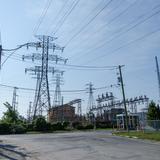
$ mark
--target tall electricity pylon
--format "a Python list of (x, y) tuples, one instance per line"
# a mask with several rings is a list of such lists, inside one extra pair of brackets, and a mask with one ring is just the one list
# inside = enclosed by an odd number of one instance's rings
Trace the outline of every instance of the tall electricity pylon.
[(95, 109), (95, 103), (93, 95), (93, 90), (95, 90), (95, 88), (93, 88), (93, 84), (90, 82), (90, 83), (85, 85), (89, 86), (85, 89), (87, 89), (87, 93), (89, 93), (88, 104), (87, 108), (87, 112), (91, 112), (94, 107)]
[(56, 107), (62, 105), (62, 104), (61, 101), (62, 103), (61, 91), (61, 87), (60, 87), (62, 83), (62, 78), (64, 71), (58, 71), (58, 69), (54, 80), (54, 81), (56, 85), (55, 92), (54, 96), (53, 107)]
[(18, 101), (17, 97), (18, 97), (17, 93), (17, 89), (19, 88), (15, 87), (14, 88), (13, 92), (12, 105), (13, 109), (15, 112), (18, 108)]
[(31, 121), (33, 117), (32, 116), (32, 102), (29, 102), (29, 107), (27, 113), (27, 118), (28, 122), (32, 122)]
[[(65, 59), (56, 55), (53, 54), (55, 50), (61, 50), (63, 53), (64, 47), (59, 46), (52, 42), (57, 38), (44, 35), (37, 35), (39, 36), (35, 36), (40, 40), (36, 43), (29, 43), (27, 44), (27, 48), (31, 46), (32, 47), (36, 47), (36, 49), (41, 48), (42, 50), (42, 54), (38, 53), (34, 53), (31, 55), (26, 55), (28, 56), (23, 55), (22, 57), (23, 61), (25, 59), (32, 59), (32, 61), (36, 60), (40, 60), (42, 62), (41, 66), (40, 79), (39, 83), (37, 96), (35, 108), (34, 117), (32, 118), (35, 118), (37, 109), (39, 103), (41, 103), (42, 109), (50, 110), (51, 108), (50, 96), (48, 78), (48, 70), (49, 68), (48, 63), (49, 59), (51, 61), (56, 61), (54, 62), (58, 63), (58, 61), (63, 61), (65, 64), (67, 61), (67, 59)], [(52, 50), (52, 54), (49, 54), (49, 51)]]
[[(36, 78), (37, 79), (36, 86), (35, 95), (33, 103), (33, 109), (32, 107), (33, 113), (33, 117), (38, 116), (42, 116), (44, 111), (47, 109), (45, 108), (43, 108), (42, 104), (41, 97), (39, 97), (39, 101), (37, 103), (38, 96), (39, 88), (41, 77), (40, 78), (42, 70), (41, 68), (43, 67), (39, 66), (36, 66), (33, 68), (34, 67), (28, 68), (25, 69), (25, 73), (30, 72), (31, 75), (36, 75), (36, 77), (32, 77), (32, 78)], [(53, 75), (58, 72), (60, 71), (53, 68), (55, 67), (49, 67), (48, 69), (48, 73), (52, 73)]]

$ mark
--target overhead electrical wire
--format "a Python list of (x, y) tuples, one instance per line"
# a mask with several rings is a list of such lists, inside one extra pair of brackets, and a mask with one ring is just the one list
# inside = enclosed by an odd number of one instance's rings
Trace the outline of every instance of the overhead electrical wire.
[(113, 0), (111, 0), (104, 6), (102, 6), (104, 7), (100, 9), (96, 14), (97, 15), (93, 15), (95, 16), (91, 18), (88, 22), (89, 23), (87, 23), (83, 26), (82, 26), (78, 32), (77, 32), (66, 42), (65, 47), (69, 45), (70, 41), (71, 41), (83, 31), (93, 20), (94, 22), (94, 20), (104, 9), (108, 7)]
[[(60, 92), (67, 92), (65, 93), (74, 92), (86, 92), (86, 89), (77, 89), (73, 90), (63, 90)], [(117, 85), (108, 85), (110, 86), (106, 86), (95, 88), (93, 89), (95, 90), (99, 90), (107, 88), (117, 87)], [(34, 91), (35, 91), (35, 89), (22, 87), (18, 87), (16, 86), (17, 89), (21, 90)], [(0, 84), (1, 87), (11, 88), (15, 88), (15, 86), (8, 85), (4, 84)], [(49, 90), (52, 91), (56, 91), (54, 90)]]
[[(117, 69), (117, 66), (95, 66), (81, 65), (67, 64), (56, 64), (55, 68), (58, 66), (60, 66), (64, 68), (64, 69), (68, 69), (81, 70), (110, 70)], [(17, 57), (11, 57), (11, 59), (22, 61), (22, 59), (18, 59)], [(35, 62), (25, 61), (23, 62), (33, 63)], [(41, 65), (41, 63), (34, 63), (37, 65)]]
[(109, 40), (105, 41), (101, 44), (93, 48), (92, 48), (86, 52), (84, 53), (80, 56), (79, 57), (79, 58), (84, 56), (86, 54), (90, 53), (91, 55), (92, 51), (99, 49), (103, 47), (107, 44), (113, 41), (113, 40), (118, 38), (132, 30), (138, 26), (144, 23), (153, 17), (159, 14), (160, 13), (160, 9), (159, 11), (157, 11), (154, 13), (150, 15), (139, 21), (135, 24), (125, 30), (121, 32), (120, 33)]
[[(70, 11), (69, 11), (61, 22), (57, 29), (56, 30), (51, 32), (51, 34), (54, 34), (54, 35), (58, 32), (65, 22), (70, 14), (71, 14), (76, 7), (80, 1), (81, 0), (77, 0), (73, 6), (72, 6)], [(54, 32), (55, 33), (53, 33), (53, 32)]]
[[(121, 46), (110, 52), (113, 54), (113, 53), (118, 51), (123, 48), (125, 48), (125, 47), (137, 42), (146, 38), (153, 35), (154, 34), (158, 32), (160, 32), (160, 28), (157, 29), (142, 36), (136, 39), (124, 44)], [(87, 64), (94, 61), (98, 59), (98, 60), (105, 57), (106, 56), (108, 56), (108, 54), (103, 54), (102, 56), (98, 56), (95, 58), (85, 63), (87, 63)]]
[[(111, 19), (106, 23), (96, 30), (93, 34), (93, 35), (102, 31), (104, 30), (102, 29), (107, 29), (105, 27), (111, 24), (116, 20), (123, 15), (132, 7), (138, 2), (136, 1), (138, 0), (134, 1), (134, 3), (132, 3), (123, 10), (117, 15)], [(85, 38), (85, 42), (88, 40), (90, 40), (90, 38), (89, 36), (86, 40)], [(117, 10), (117, 6), (114, 10), (113, 8), (113, 12), (116, 8)], [(110, 13), (112, 13), (111, 11)]]
[(71, 14), (78, 4), (80, 0), (74, 0), (74, 1), (71, 5), (70, 11), (69, 9), (63, 16), (62, 16), (57, 24), (51, 32), (50, 34), (53, 35), (51, 34), (56, 35), (54, 34), (58, 32), (58, 31), (62, 26), (67, 19), (70, 14)]
[(56, 16), (54, 18), (51, 23), (51, 26), (50, 24), (46, 31), (47, 35), (48, 34), (50, 30), (53, 26), (54, 23), (58, 18), (61, 13), (64, 9), (69, 0), (66, 0), (60, 9), (59, 12), (57, 12)]
[(52, 2), (52, 0), (47, 0), (47, 2), (44, 9), (43, 10), (41, 15), (39, 19), (38, 20), (38, 21), (33, 30), (33, 34), (34, 36), (37, 32), (45, 17)]

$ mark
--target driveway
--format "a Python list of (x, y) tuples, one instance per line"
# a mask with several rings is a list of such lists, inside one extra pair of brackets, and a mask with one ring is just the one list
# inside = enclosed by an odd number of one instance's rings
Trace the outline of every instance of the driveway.
[[(9, 149), (13, 151), (13, 153), (18, 155), (20, 157), (13, 157), (13, 160), (29, 159), (30, 160), (160, 160), (160, 143), (156, 142), (146, 141), (136, 139), (132, 139), (114, 136), (108, 131), (97, 131), (93, 132), (76, 132), (62, 133), (46, 134), (14, 135), (0, 136), (0, 139), (4, 141), (1, 144), (1, 146), (5, 145), (9, 145), (10, 147)], [(7, 158), (2, 154), (0, 154), (0, 159)], [(8, 150), (8, 159), (11, 158), (10, 152)]]

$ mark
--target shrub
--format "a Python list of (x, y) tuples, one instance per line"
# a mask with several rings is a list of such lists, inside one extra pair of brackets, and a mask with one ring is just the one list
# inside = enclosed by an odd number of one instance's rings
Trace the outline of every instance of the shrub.
[(27, 131), (34, 131), (34, 124), (32, 123), (29, 123), (29, 125), (28, 123), (26, 127)]
[(73, 122), (72, 124), (73, 128), (78, 129), (79, 126), (81, 126), (80, 122)]
[(95, 127), (91, 124), (90, 124), (86, 126), (80, 125), (79, 125), (75, 128), (79, 130), (84, 130), (93, 129)]
[(76, 126), (76, 129), (80, 130), (84, 130), (85, 128), (85, 127), (81, 125), (77, 125), (79, 126)]
[(64, 125), (59, 122), (51, 125), (51, 129), (52, 131), (61, 130), (65, 130), (65, 125)]
[(93, 129), (95, 127), (91, 124), (90, 124), (86, 126), (85, 125), (84, 129)]
[(70, 122), (63, 122), (63, 128), (66, 129), (70, 124)]
[(10, 134), (11, 132), (11, 124), (6, 122), (1, 122), (0, 125), (0, 134)]
[(12, 124), (11, 129), (11, 133), (16, 134), (21, 134), (26, 133), (27, 130), (26, 129), (23, 125), (19, 124)]
[(39, 131), (46, 131), (47, 122), (46, 121), (44, 117), (38, 117), (34, 122), (34, 130)]
[(108, 122), (97, 122), (96, 124), (96, 128), (112, 128), (113, 126), (113, 125), (110, 121)]

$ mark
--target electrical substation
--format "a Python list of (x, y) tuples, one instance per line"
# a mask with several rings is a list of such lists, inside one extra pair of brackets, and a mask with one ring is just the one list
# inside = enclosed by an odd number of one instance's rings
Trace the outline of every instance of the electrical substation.
[[(109, 0), (85, 25), (82, 25), (78, 31), (74, 34), (71, 37), (65, 44), (58, 44), (58, 37), (55, 36), (61, 28), (69, 16), (79, 3), (79, 1), (74, 1), (71, 6), (70, 10), (66, 12), (54, 29), (54, 33), (48, 34), (36, 35), (50, 6), (51, 2), (49, 2), (33, 31), (35, 40), (31, 42), (22, 43), (17, 45), (19, 46), (12, 49), (4, 49), (1, 41), (0, 44), (0, 69), (2, 69), (5, 62), (14, 55), (16, 60), (20, 57), (23, 63), (29, 62), (33, 66), (24, 68), (24, 72), (26, 75), (34, 80), (35, 84), (34, 88), (28, 88), (17, 86), (4, 84), (0, 84), (1, 87), (11, 88), (13, 90), (11, 106), (18, 111), (20, 106), (18, 106), (20, 97), (19, 91), (23, 90), (26, 91), (32, 91), (32, 96), (28, 102), (29, 106), (26, 112), (27, 113), (26, 120), (31, 123), (38, 117), (43, 116), (51, 123), (64, 122), (89, 124), (105, 126), (114, 126), (121, 129), (127, 129), (138, 128), (145, 119), (150, 99), (147, 95), (135, 95), (131, 97), (126, 96), (125, 86), (126, 82), (123, 79), (123, 69), (127, 66), (116, 64), (118, 65), (105, 66), (73, 65), (70, 61), (70, 57), (66, 56), (65, 50), (69, 43), (97, 18), (101, 12), (111, 4), (113, 0)], [(106, 86), (97, 87), (97, 84), (93, 83), (93, 79), (89, 78), (83, 88), (79, 89), (73, 89), (64, 90), (62, 86), (65, 86), (65, 75), (67, 73), (66, 66), (70, 70), (75, 69), (77, 73), (80, 70), (93, 70), (96, 76), (96, 71), (104, 71), (102, 75), (108, 71), (116, 73), (110, 85)], [(136, 21), (133, 21), (127, 29), (121, 32), (119, 30), (118, 35), (105, 42), (108, 43), (135, 28), (159, 13), (159, 11), (148, 16), (146, 13), (139, 16), (140, 19), (144, 17), (144, 19)], [(159, 32), (159, 29), (142, 36), (113, 50), (113, 52), (116, 52), (153, 34)], [(108, 25), (113, 22), (134, 6), (137, 2), (129, 5), (126, 9), (122, 11), (105, 25)], [(158, 81), (158, 90), (160, 96), (160, 75), (157, 55), (156, 58), (155, 56)], [(27, 54), (13, 55), (18, 51), (25, 47)], [(70, 97), (70, 99), (66, 101), (66, 97), (64, 97), (70, 93), (74, 93), (74, 97)], [(91, 46), (91, 51), (102, 47), (106, 44), (104, 43), (93, 48)], [(120, 91), (120, 95), (118, 98), (113, 88)], [(76, 93), (86, 94), (85, 99), (83, 99)], [(68, 2), (66, 2), (60, 11), (60, 13), (62, 12)], [(106, 84), (108, 74), (105, 78), (101, 77)], [(72, 74), (72, 81), (76, 83), (74, 80), (75, 76)], [(3, 62), (2, 59), (6, 55), (7, 57)], [(85, 75), (81, 73), (81, 76), (85, 79)], [(11, 54), (5, 55), (8, 51)], [(153, 12), (156, 8), (155, 6), (152, 10)], [(48, 26), (48, 30), (53, 26)], [(50, 81), (54, 85), (51, 87)], [(115, 80), (118, 81), (115, 85)], [(105, 54), (100, 57), (103, 58)], [(83, 59), (85, 58), (82, 53)]]

